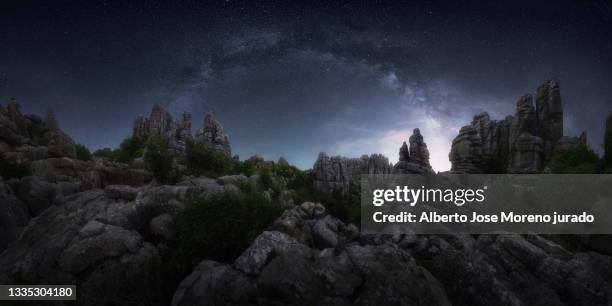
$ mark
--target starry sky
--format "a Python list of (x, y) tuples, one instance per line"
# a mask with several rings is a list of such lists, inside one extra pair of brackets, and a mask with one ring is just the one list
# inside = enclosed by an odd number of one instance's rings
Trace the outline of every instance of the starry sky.
[(1, 1), (0, 6), (0, 104), (16, 96), (24, 112), (42, 115), (48, 107), (54, 110), (61, 127), (77, 141), (93, 149), (115, 146), (130, 134), (135, 117), (149, 112), (155, 102), (161, 103), (175, 116), (186, 110), (193, 113), (193, 131), (202, 126), (203, 114), (211, 110), (230, 136), (233, 149), (242, 159), (255, 154), (274, 160), (281, 156), (303, 169), (311, 167), (320, 151), (352, 157), (381, 152), (396, 162), (400, 145), (418, 126), (428, 145), (434, 170), (449, 170), (448, 154), (451, 142), (461, 126), (469, 123), (474, 115), (486, 110), (496, 120), (514, 113), (516, 99), (526, 93), (533, 93), (545, 79), (559, 79), (565, 112), (565, 135), (576, 135), (586, 129), (592, 149), (601, 152), (605, 116), (612, 110), (612, 4), (606, 1), (456, 1), (316, 1), (306, 4), (295, 1), (27, 1)]

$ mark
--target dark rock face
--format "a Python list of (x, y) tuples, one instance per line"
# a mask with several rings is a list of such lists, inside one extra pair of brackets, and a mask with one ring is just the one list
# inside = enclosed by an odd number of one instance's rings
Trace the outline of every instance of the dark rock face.
[(325, 209), (318, 204), (305, 203), (285, 212), (270, 229), (257, 237), (251, 246), (231, 264), (226, 264), (205, 260), (180, 284), (174, 295), (172, 305), (265, 304), (367, 305), (374, 304), (421, 305), (557, 305), (572, 304), (607, 305), (612, 299), (611, 275), (612, 271), (612, 258), (595, 253), (572, 253), (559, 245), (540, 236), (499, 233), (474, 237), (466, 235), (431, 236), (410, 234), (394, 235), (380, 235), (362, 234), (351, 225), (346, 225), (325, 213)]
[(509, 116), (502, 120), (491, 120), (487, 113), (482, 113), (474, 117), (470, 125), (462, 127), (458, 135), (453, 141), (449, 158), (452, 164), (451, 171), (466, 173), (537, 173), (541, 172), (556, 150), (570, 146), (586, 140), (586, 134), (579, 139), (569, 138), (563, 138), (563, 114), (558, 81), (551, 80), (546, 82), (538, 88), (535, 106), (531, 95), (525, 95), (517, 101), (516, 112), (514, 116)]
[(22, 228), (26, 226), (30, 218), (26, 205), (20, 200), (17, 197), (10, 186), (0, 176), (0, 253), (12, 242), (17, 238)]
[(344, 196), (348, 196), (358, 188), (360, 174), (387, 174), (392, 172), (392, 168), (387, 158), (380, 154), (364, 155), (360, 158), (347, 158), (339, 156), (330, 157), (324, 153), (320, 153), (313, 167), (314, 177), (314, 187), (316, 191), (323, 195), (331, 196), (334, 192)]
[(201, 143), (207, 144), (211, 146), (218, 151), (223, 152), (226, 156), (231, 157), (231, 148), (228, 135), (225, 134), (222, 127), (220, 123), (214, 119), (212, 113), (208, 112), (205, 116), (203, 125), (203, 129), (198, 130), (195, 141)]
[(125, 164), (112, 163), (100, 160), (96, 161), (84, 161), (65, 158), (51, 158), (37, 161), (32, 163), (32, 174), (51, 182), (74, 182), (79, 184), (81, 190), (86, 190), (96, 188), (103, 188), (108, 185), (122, 185), (141, 186), (152, 181), (152, 174), (147, 171), (128, 168)]
[[(167, 305), (177, 283), (172, 283), (164, 276), (171, 267), (163, 262), (173, 250), (167, 246), (175, 239), (176, 233), (174, 219), (190, 197), (204, 198), (216, 192), (233, 191), (238, 187), (230, 184), (220, 185), (213, 180), (203, 178), (189, 181), (179, 186), (134, 187), (113, 185), (104, 190), (96, 189), (56, 198), (54, 203), (34, 218), (17, 238), (15, 234), (25, 221), (15, 217), (23, 206), (7, 185), (0, 181), (0, 220), (4, 221), (8, 212), (13, 215), (8, 221), (0, 223), (0, 242), (8, 247), (0, 256), (0, 282), (8, 284), (77, 284), (78, 305)], [(69, 305), (55, 302), (36, 301), (33, 305)]]
[(15, 163), (26, 163), (31, 160), (44, 159), (48, 156), (76, 158), (75, 143), (67, 134), (60, 130), (58, 124), (52, 111), (47, 112), (44, 120), (34, 115), (23, 115), (20, 110), (20, 105), (13, 99), (8, 105), (5, 111), (0, 113), (0, 153), (5, 159)]
[(544, 141), (544, 145), (545, 159), (551, 158), (555, 144), (563, 135), (563, 110), (561, 100), (559, 83), (554, 80), (549, 80), (540, 86), (537, 91), (536, 105), (538, 121), (538, 131), (540, 136)]
[[(203, 261), (194, 272), (179, 284), (171, 305), (267, 304), (349, 305), (353, 304), (450, 305), (442, 286), (427, 270), (415, 263), (409, 253), (391, 244), (365, 245), (359, 244), (356, 237), (348, 238), (349, 228), (336, 219), (324, 214), (324, 208), (317, 204), (305, 203), (284, 213), (270, 230), (261, 234), (247, 250), (230, 266), (211, 261)], [(328, 243), (316, 245), (318, 229), (325, 227)]]
[(421, 134), (419, 128), (413, 130), (413, 134), (409, 139), (410, 147), (408, 147), (404, 141), (399, 151), (399, 161), (395, 165), (393, 169), (393, 173), (400, 174), (417, 174), (432, 173), (434, 172), (429, 163), (429, 152)]

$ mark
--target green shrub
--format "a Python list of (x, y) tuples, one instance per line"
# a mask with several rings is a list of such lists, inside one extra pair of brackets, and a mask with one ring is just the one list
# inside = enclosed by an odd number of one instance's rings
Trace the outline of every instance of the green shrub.
[(91, 160), (92, 157), (90, 152), (88, 148), (83, 145), (79, 144), (75, 144), (76, 154), (78, 159), (81, 160), (86, 161)]
[(93, 153), (94, 156), (107, 158), (112, 161), (120, 162), (125, 163), (131, 163), (135, 158), (144, 156), (144, 150), (146, 143), (143, 139), (130, 137), (125, 139), (120, 143), (119, 148), (113, 150), (109, 148), (105, 148), (97, 150)]
[(194, 264), (205, 258), (226, 262), (232, 261), (249, 246), (252, 241), (280, 215), (281, 209), (267, 197), (265, 193), (255, 184), (249, 184), (243, 193), (229, 191), (211, 196), (206, 199), (195, 200), (187, 204), (185, 208), (178, 216), (178, 222), (180, 230), (179, 251), (182, 260)]
[(176, 174), (173, 168), (173, 156), (169, 154), (167, 140), (163, 137), (150, 137), (145, 147), (143, 156), (145, 167), (148, 170), (152, 172), (158, 182), (167, 183), (172, 183), (176, 178)]
[(113, 150), (110, 148), (103, 148), (95, 151), (94, 151), (92, 155), (96, 157), (106, 158), (108, 159), (112, 159)]
[(315, 201), (314, 193), (314, 174), (312, 170), (302, 171), (296, 168), (296, 173), (289, 179), (286, 187), (295, 191), (294, 202), (298, 204), (302, 203), (306, 201)]
[(210, 177), (216, 177), (228, 174), (231, 172), (231, 162), (228, 156), (206, 144), (200, 143), (190, 143), (188, 150), (190, 153), (187, 158), (187, 169), (188, 173), (197, 176), (203, 175)]
[(573, 148), (562, 151), (555, 154), (552, 159), (550, 165), (551, 172), (560, 174), (564, 173), (568, 174), (572, 173), (576, 174), (583, 173), (587, 174), (590, 173), (597, 173), (599, 160), (598, 155), (584, 145), (580, 145)]
[(5, 179), (16, 178), (20, 178), (31, 175), (29, 164), (23, 163), (14, 163), (8, 160), (2, 155), (0, 153), (0, 176)]

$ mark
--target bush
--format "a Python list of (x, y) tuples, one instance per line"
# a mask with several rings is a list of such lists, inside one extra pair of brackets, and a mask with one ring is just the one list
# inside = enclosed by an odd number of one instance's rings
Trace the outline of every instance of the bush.
[(551, 160), (550, 167), (552, 173), (564, 174), (597, 173), (599, 161), (598, 155), (584, 145), (579, 145), (579, 146), (556, 153)]
[(125, 163), (131, 163), (135, 158), (143, 156), (146, 143), (143, 139), (137, 138), (125, 138), (120, 144), (119, 148), (113, 150), (109, 148), (105, 148), (97, 150), (93, 153), (94, 156), (107, 158), (112, 161), (120, 162)]
[(112, 160), (113, 158), (112, 159), (113, 150), (109, 148), (104, 148), (94, 151), (94, 153), (92, 155), (96, 157), (106, 158)]
[(158, 182), (167, 183), (171, 183), (177, 179), (177, 176), (173, 168), (173, 156), (169, 154), (167, 140), (162, 137), (151, 137), (147, 142), (144, 152), (144, 158), (145, 168), (153, 173)]
[(253, 240), (281, 214), (281, 210), (256, 184), (249, 184), (245, 189), (245, 193), (231, 192), (226, 192), (210, 196), (209, 198), (195, 200), (187, 204), (185, 208), (178, 216), (178, 222), (180, 230), (179, 251), (180, 255), (185, 262), (193, 265), (205, 258), (226, 262), (232, 261), (251, 244)]
[(189, 143), (188, 153), (190, 152), (186, 160), (188, 173), (197, 176), (203, 175), (210, 177), (216, 177), (228, 174), (231, 172), (231, 162), (228, 156), (206, 144), (200, 143)]
[(86, 161), (91, 160), (92, 157), (90, 152), (88, 148), (83, 145), (79, 144), (76, 144), (75, 147), (76, 151), (76, 155), (79, 160), (81, 160)]
[(16, 178), (20, 178), (31, 175), (29, 164), (23, 163), (14, 163), (8, 160), (2, 155), (0, 153), (0, 176), (5, 179)]

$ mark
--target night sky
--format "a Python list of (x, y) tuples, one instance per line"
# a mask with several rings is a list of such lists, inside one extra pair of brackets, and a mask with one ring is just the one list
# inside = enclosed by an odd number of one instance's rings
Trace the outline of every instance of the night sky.
[(281, 156), (302, 168), (310, 168), (320, 151), (354, 157), (367, 153), (383, 153), (396, 162), (400, 144), (410, 136), (413, 128), (419, 127), (431, 152), (433, 167), (437, 170), (449, 169), (448, 153), (459, 128), (481, 111), (487, 111), (497, 120), (514, 113), (515, 102), (524, 93), (533, 93), (541, 82), (554, 77), (560, 81), (565, 111), (565, 134), (573, 136), (586, 129), (591, 147), (601, 153), (604, 119), (612, 109), (612, 4), (606, 1), (491, 1), (452, 3), (456, 1), (420, 1), (417, 5), (384, 1), (336, 1), (299, 4), (295, 1), (260, 2), (210, 1), (167, 2), (147, 1), (74, 1), (2, 1), (0, 5), (0, 102), (4, 104), (16, 96), (24, 112), (42, 115), (47, 108), (54, 108), (61, 127), (77, 141), (93, 149), (116, 146), (130, 134), (135, 116), (148, 112), (156, 101), (166, 106), (175, 116), (186, 110), (193, 112), (193, 131), (202, 125), (203, 113), (211, 109), (230, 136), (233, 150), (243, 158), (257, 154), (273, 160)]

